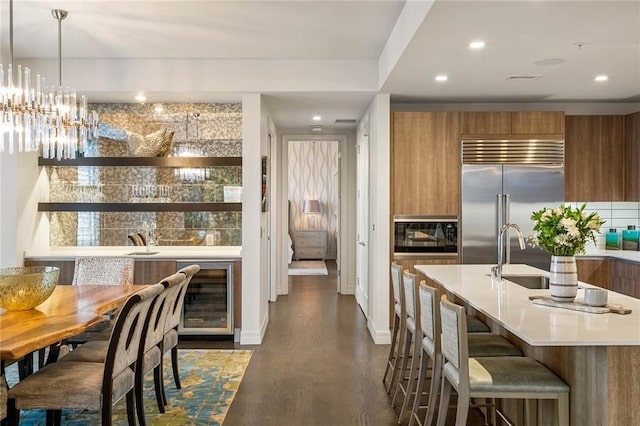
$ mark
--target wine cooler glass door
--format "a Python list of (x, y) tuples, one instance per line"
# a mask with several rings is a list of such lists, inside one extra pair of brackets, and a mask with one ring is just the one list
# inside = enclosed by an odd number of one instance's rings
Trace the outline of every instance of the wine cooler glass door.
[(193, 263), (199, 264), (201, 269), (198, 273), (194, 275), (187, 289), (185, 297), (179, 333), (185, 335), (200, 335), (233, 334), (234, 330), (233, 323), (233, 262), (202, 263), (195, 261), (193, 262), (178, 263), (178, 269)]

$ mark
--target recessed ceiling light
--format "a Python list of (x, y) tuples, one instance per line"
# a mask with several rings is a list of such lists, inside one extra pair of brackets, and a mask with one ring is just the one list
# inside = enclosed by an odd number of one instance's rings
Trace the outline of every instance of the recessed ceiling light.
[(321, 121), (322, 119), (322, 118), (320, 114), (321, 113), (317, 113), (312, 117), (313, 121)]
[(138, 102), (145, 102), (146, 100), (146, 96), (144, 95), (145, 94), (139, 93), (135, 95), (134, 99)]
[(597, 82), (601, 82), (609, 80), (607, 75), (599, 75), (594, 78), (594, 80)]
[(318, 125), (313, 125), (315, 126), (311, 126), (311, 131), (314, 132), (320, 132), (322, 131), (322, 127)]
[(472, 41), (469, 45), (470, 48), (473, 49), (479, 49), (484, 48), (486, 44), (485, 42), (481, 40), (476, 40), (478, 41)]
[(435, 80), (439, 82), (443, 82), (448, 80), (448, 76), (446, 75), (437, 75), (435, 78)]

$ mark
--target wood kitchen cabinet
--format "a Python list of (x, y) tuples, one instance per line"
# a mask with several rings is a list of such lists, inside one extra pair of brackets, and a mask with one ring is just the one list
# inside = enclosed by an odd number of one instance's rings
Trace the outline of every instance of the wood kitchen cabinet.
[(625, 173), (624, 156), (625, 147), (624, 126), (624, 116), (607, 115), (591, 116), (566, 116), (565, 147), (565, 201), (621, 201), (625, 199), (624, 182)]
[(633, 263), (613, 259), (609, 260), (611, 272), (611, 290), (637, 298), (640, 298), (640, 265)]
[(462, 113), (462, 133), (466, 135), (499, 135), (503, 134), (518, 135), (563, 135), (565, 131), (565, 126), (564, 113), (560, 111), (527, 111), (525, 112), (466, 112)]
[(596, 258), (592, 259), (577, 259), (576, 262), (578, 273), (578, 279), (583, 282), (598, 286), (607, 289), (611, 289), (611, 283), (610, 260), (603, 258)]
[(392, 118), (391, 178), (392, 204), (392, 214), (450, 215), (457, 216), (459, 211), (460, 159), (460, 114), (456, 112), (393, 112)]
[(640, 112), (636, 112), (625, 116), (625, 149), (626, 153), (625, 157), (626, 161), (625, 168), (625, 201), (640, 201), (640, 116)]

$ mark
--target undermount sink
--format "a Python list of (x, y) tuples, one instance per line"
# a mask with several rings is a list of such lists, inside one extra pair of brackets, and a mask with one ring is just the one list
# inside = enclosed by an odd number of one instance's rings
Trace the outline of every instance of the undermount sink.
[(146, 251), (137, 251), (126, 253), (126, 255), (154, 255), (159, 253), (160, 252)]
[(531, 275), (519, 275), (503, 274), (503, 279), (514, 283), (529, 289), (549, 289), (549, 279), (547, 276)]

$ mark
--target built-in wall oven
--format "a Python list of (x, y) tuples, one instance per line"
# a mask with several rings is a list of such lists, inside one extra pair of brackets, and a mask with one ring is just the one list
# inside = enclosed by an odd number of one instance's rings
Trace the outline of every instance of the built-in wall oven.
[(200, 271), (192, 277), (185, 296), (182, 315), (178, 330), (181, 335), (234, 335), (233, 312), (233, 262), (203, 262), (194, 261), (177, 264), (178, 269), (195, 263), (200, 266)]
[(393, 222), (393, 242), (394, 258), (429, 257), (447, 257), (456, 258), (458, 254), (458, 222), (457, 217), (443, 216), (401, 215), (395, 215)]

